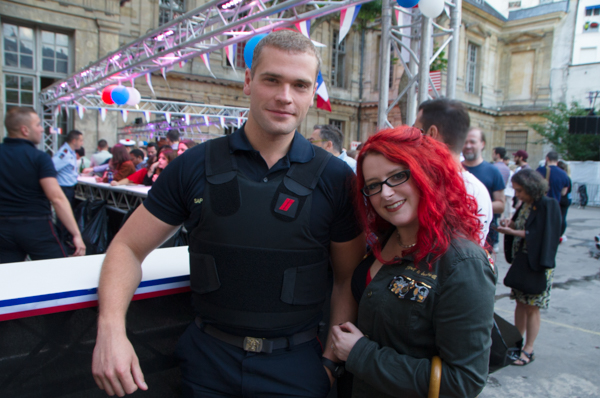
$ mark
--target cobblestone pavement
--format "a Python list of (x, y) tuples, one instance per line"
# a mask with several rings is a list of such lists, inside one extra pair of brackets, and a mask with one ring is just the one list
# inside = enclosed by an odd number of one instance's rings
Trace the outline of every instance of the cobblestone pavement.
[[(549, 308), (541, 311), (541, 329), (535, 344), (536, 361), (524, 367), (509, 366), (489, 375), (487, 386), (478, 397), (482, 398), (571, 397), (600, 397), (600, 260), (592, 255), (600, 253), (595, 247), (594, 236), (600, 234), (600, 208), (590, 208), (580, 209), (575, 205), (569, 209), (566, 234), (569, 239), (559, 246), (555, 273)], [(496, 313), (512, 323), (514, 314), (515, 303), (509, 299), (510, 289), (504, 286), (502, 282), (509, 267), (504, 258), (501, 242), (500, 253), (495, 260), (499, 270), (499, 275), (496, 293)]]

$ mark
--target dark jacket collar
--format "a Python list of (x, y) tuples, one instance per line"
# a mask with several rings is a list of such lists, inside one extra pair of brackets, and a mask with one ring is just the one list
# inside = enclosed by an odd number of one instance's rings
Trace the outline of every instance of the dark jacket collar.
[(3, 141), (5, 145), (6, 144), (13, 144), (26, 143), (30, 145), (35, 148), (36, 146), (32, 141), (25, 139), (21, 138), (17, 138), (5, 137)]

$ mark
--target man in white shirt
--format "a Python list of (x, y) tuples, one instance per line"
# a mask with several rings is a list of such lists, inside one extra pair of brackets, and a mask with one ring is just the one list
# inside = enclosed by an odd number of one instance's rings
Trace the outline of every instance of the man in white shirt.
[(91, 162), (90, 167), (100, 166), (108, 162), (112, 158), (112, 154), (108, 150), (109, 147), (107, 142), (104, 138), (98, 141), (97, 152), (91, 156)]
[(470, 126), (470, 118), (464, 106), (458, 101), (442, 98), (423, 102), (419, 107), (419, 111), (414, 126), (437, 140), (446, 144), (461, 172), (467, 192), (474, 197), (478, 205), (478, 216), (481, 222), (481, 230), (480, 241), (481, 247), (485, 246), (493, 214), (491, 199), (485, 186), (477, 178), (462, 167), (460, 156)]
[(338, 127), (331, 125), (315, 125), (313, 132), (308, 140), (314, 145), (320, 147), (333, 154), (333, 155), (347, 163), (356, 175), (356, 167), (357, 163), (356, 160), (347, 155), (346, 151), (342, 148), (343, 138), (343, 134)]

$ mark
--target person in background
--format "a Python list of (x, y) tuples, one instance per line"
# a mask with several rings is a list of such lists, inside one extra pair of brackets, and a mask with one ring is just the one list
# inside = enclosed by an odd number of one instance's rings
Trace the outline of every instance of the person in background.
[(85, 149), (83, 146), (81, 147), (75, 151), (77, 158), (77, 170), (80, 175), (83, 171), (83, 170), (90, 167), (91, 161), (86, 157), (85, 156)]
[(487, 239), (487, 243), (494, 248), (494, 252), (498, 252), (498, 243), (499, 239), (497, 231), (492, 226), (497, 226), (497, 221), (500, 215), (504, 212), (505, 206), (505, 201), (504, 192), (505, 186), (503, 178), (498, 169), (483, 159), (482, 152), (485, 147), (486, 141), (484, 133), (478, 128), (471, 128), (468, 132), (463, 150), (464, 160), (462, 164), (466, 170), (471, 173), (485, 185), (489, 194), (491, 200), (494, 215)]
[(519, 172), (521, 169), (530, 168), (530, 167), (527, 162), (528, 157), (528, 153), (524, 150), (518, 150), (517, 152), (513, 153), (514, 161), (517, 166), (518, 167), (514, 170), (515, 174)]
[(171, 130), (167, 132), (166, 137), (166, 145), (170, 146), (173, 150), (177, 151), (178, 149), (179, 142), (180, 136), (179, 132), (176, 130)]
[(534, 343), (540, 329), (541, 323), (540, 308), (544, 309), (548, 308), (555, 264), (555, 259), (559, 242), (561, 217), (558, 202), (544, 195), (549, 185), (540, 174), (529, 167), (520, 171), (512, 177), (512, 184), (516, 195), (522, 203), (511, 219), (503, 219), (498, 228), (499, 232), (514, 236), (512, 249), (514, 259), (517, 252), (526, 252), (531, 269), (546, 273), (547, 285), (546, 291), (540, 294), (526, 294), (516, 289), (511, 290), (510, 298), (516, 300), (515, 319), (515, 325), (525, 338), (525, 344), (522, 349), (521, 356), (512, 363), (518, 366), (524, 366), (530, 363), (535, 359), (534, 350)]
[(143, 151), (139, 149), (133, 149), (129, 152), (130, 158), (130, 159), (134, 165), (136, 170), (136, 171), (146, 167), (146, 163), (144, 159), (145, 157)]
[(146, 149), (147, 154), (146, 165), (151, 165), (156, 161), (157, 151), (158, 150), (157, 145), (155, 142), (149, 142)]
[(504, 164), (510, 169), (510, 157), (507, 155), (505, 155), (503, 159)]
[(177, 151), (177, 155), (179, 156), (189, 149), (197, 145), (197, 143), (192, 140), (184, 140), (180, 142), (179, 143)]
[(178, 156), (178, 152), (166, 148), (159, 154), (158, 159), (156, 163), (157, 167), (155, 172), (152, 177), (153, 184), (157, 179), (161, 173), (167, 166), (173, 160)]
[(505, 164), (504, 159), (506, 156), (506, 149), (503, 147), (495, 147), (492, 151), (493, 165), (499, 170), (504, 182), (505, 186), (508, 182), (510, 177), (510, 171), (509, 167)]
[(567, 213), (570, 206), (572, 202), (571, 194), (572, 188), (572, 181), (570, 177), (570, 170), (569, 165), (565, 162), (559, 159), (557, 166), (561, 169), (567, 174), (568, 180), (568, 188), (565, 194), (562, 194), (559, 203), (560, 208), (562, 217), (561, 232), (560, 243), (567, 241), (567, 238), (565, 234), (567, 225)]
[(104, 138), (98, 141), (97, 148), (97, 152), (91, 156), (91, 163), (90, 167), (100, 166), (107, 163), (112, 156), (112, 155), (109, 151), (109, 147), (107, 142)]
[(111, 181), (111, 186), (132, 185), (136, 184), (141, 185), (151, 186), (163, 169), (173, 160), (179, 155), (169, 147), (165, 147), (159, 154), (159, 160), (152, 165), (138, 171), (123, 179)]
[(337, 127), (333, 125), (314, 125), (313, 132), (308, 140), (310, 142), (314, 145), (320, 147), (333, 154), (333, 155), (347, 163), (350, 168), (356, 173), (356, 161), (352, 158), (348, 156), (346, 152), (342, 147), (344, 137), (342, 131)]
[(127, 148), (120, 144), (116, 144), (112, 149), (112, 157), (109, 163), (109, 169), (104, 173), (103, 177), (96, 177), (96, 181), (98, 182), (109, 183), (109, 178), (108, 173), (113, 172), (113, 179), (118, 181), (129, 176), (136, 171), (133, 163), (130, 158)]
[(77, 169), (77, 157), (75, 151), (83, 146), (83, 134), (77, 130), (72, 130), (67, 134), (66, 141), (59, 149), (52, 159), (58, 174), (57, 179), (59, 184), (65, 193), (65, 195), (71, 204), (73, 205), (75, 185), (77, 184), (77, 178), (78, 174)]
[(480, 232), (476, 200), (467, 192), (457, 165), (445, 144), (413, 127), (402, 126), (379, 132), (368, 139), (358, 157), (357, 194), (355, 201), (366, 232), (377, 235), (370, 252), (354, 271), (352, 289), (359, 306), (356, 326), (349, 322), (333, 327), (333, 352), (346, 363), (346, 370), (354, 375), (352, 396), (356, 398), (403, 397), (427, 397), (432, 359), (436, 355), (442, 358), (442, 375), (440, 397), (475, 397), (481, 392), (487, 381), (494, 308), (496, 272), (485, 251), (479, 246)]
[(56, 179), (57, 172), (49, 155), (37, 149), (43, 137), (43, 127), (40, 119), (34, 109), (23, 107), (11, 107), (5, 114), (4, 124), (8, 135), (0, 146), (0, 263), (20, 262), (25, 260), (28, 255), (31, 260), (37, 260), (67, 257), (67, 253), (55, 230), (52, 220), (52, 205), (58, 219), (72, 236), (74, 247), (73, 256), (85, 256), (86, 248), (76, 222), (69, 202)]
[(547, 194), (547, 196), (553, 198), (558, 202), (560, 202), (561, 196), (565, 196), (569, 188), (570, 180), (565, 171), (557, 166), (559, 157), (557, 151), (550, 151), (546, 156), (546, 166), (540, 166), (537, 170), (537, 172), (548, 181), (549, 187)]

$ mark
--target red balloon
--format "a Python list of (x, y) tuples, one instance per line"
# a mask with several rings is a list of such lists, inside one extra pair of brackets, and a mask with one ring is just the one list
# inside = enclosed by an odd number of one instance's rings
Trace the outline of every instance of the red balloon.
[(118, 86), (116, 85), (110, 85), (106, 87), (105, 87), (102, 92), (102, 101), (107, 104), (111, 105), (115, 103), (114, 102), (111, 97), (111, 93), (114, 88)]

